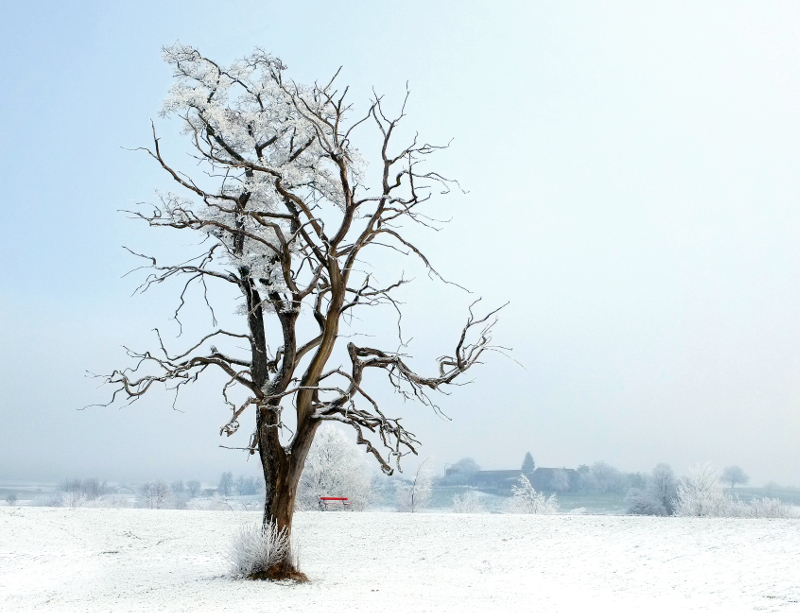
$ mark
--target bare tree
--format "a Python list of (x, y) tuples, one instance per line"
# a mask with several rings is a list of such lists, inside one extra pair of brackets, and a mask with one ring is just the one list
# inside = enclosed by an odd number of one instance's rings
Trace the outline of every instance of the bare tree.
[(165, 481), (160, 480), (146, 483), (140, 487), (140, 501), (141, 505), (150, 508), (162, 509), (167, 507), (170, 499), (171, 491), (170, 487)]
[(228, 496), (232, 494), (235, 485), (233, 476), (232, 472), (223, 472), (220, 479), (217, 490), (217, 493), (223, 496)]
[(725, 483), (729, 483), (732, 490), (738, 484), (746, 485), (749, 481), (749, 476), (744, 472), (742, 468), (736, 465), (724, 467), (720, 477), (720, 480)]
[(258, 481), (253, 477), (245, 477), (240, 475), (236, 481), (236, 487), (237, 493), (241, 496), (250, 496), (258, 494)]
[[(167, 265), (141, 254), (149, 273), (140, 291), (173, 279), (181, 279), (180, 303), (174, 315), (178, 319), (193, 284), (201, 290), (215, 326), (217, 322), (208, 293), (213, 282), (231, 288), (240, 296), (244, 330), (217, 328), (191, 342), (188, 349), (170, 353), (158, 332), (157, 351), (128, 351), (136, 365), (104, 377), (115, 389), (111, 402), (119, 396), (135, 402), (159, 383), (177, 391), (213, 369), (227, 377), (221, 396), (231, 413), (220, 434), (234, 435), (246, 410), (254, 411), (255, 428), (245, 448), (260, 457), (267, 489), (263, 521), (290, 535), (298, 481), (317, 428), (324, 421), (337, 421), (355, 429), (357, 439), (389, 475), (405, 453), (417, 453), (417, 439), (396, 418), (388, 416), (365, 386), (366, 372), (383, 371), (395, 392), (439, 410), (427, 393), (456, 383), (489, 350), (496, 311), (475, 316), (472, 305), (452, 352), (439, 358), (437, 372), (430, 377), (419, 373), (411, 365), (399, 321), (402, 306), (395, 293), (409, 281), (401, 275), (385, 281), (366, 264), (377, 251), (419, 259), (432, 277), (442, 279), (409, 235), (409, 227), (437, 225), (420, 211), (436, 189), (446, 193), (454, 183), (438, 173), (423, 169), (424, 160), (441, 148), (412, 137), (406, 145), (394, 146), (406, 102), (396, 116), (388, 115), (382, 97), (375, 96), (358, 117), (335, 80), (306, 87), (287, 79), (282, 61), (259, 50), (226, 68), (179, 43), (163, 50), (176, 78), (162, 114), (180, 118), (192, 144), (197, 170), (192, 177), (168, 161), (153, 126), (153, 147), (145, 150), (175, 183), (180, 194), (164, 193), (151, 212), (130, 212), (152, 227), (194, 232), (204, 238), (202, 253), (178, 265)], [(384, 306), (398, 314), (398, 344), (394, 350), (344, 341), (345, 330), (358, 333), (356, 314), (362, 307)], [(377, 137), (375, 181), (367, 181), (361, 156), (350, 139), (371, 124)], [(271, 576), (296, 576), (295, 570), (288, 561)]]
[(201, 487), (200, 481), (195, 480), (191, 480), (187, 482), (186, 487), (190, 497), (194, 498), (199, 494)]
[(530, 452), (526, 452), (521, 468), (523, 473), (527, 475), (532, 474), (536, 468), (534, 460)]
[(410, 484), (402, 483), (398, 485), (397, 494), (397, 500), (398, 510), (411, 513), (418, 512), (427, 507), (432, 494), (433, 476), (427, 465), (429, 458), (426, 458), (420, 465), (413, 479)]

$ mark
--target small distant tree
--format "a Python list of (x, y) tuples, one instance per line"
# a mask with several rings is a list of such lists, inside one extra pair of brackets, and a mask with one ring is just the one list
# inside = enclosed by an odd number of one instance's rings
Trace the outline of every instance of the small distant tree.
[(663, 463), (659, 463), (654, 469), (648, 483), (648, 488), (652, 495), (664, 508), (668, 516), (674, 514), (675, 508), (675, 502), (677, 495), (678, 482), (670, 465)]
[(232, 472), (224, 472), (221, 476), (218, 486), (217, 491), (221, 496), (229, 496), (233, 493), (234, 485), (235, 487), (234, 478)]
[(140, 488), (140, 497), (141, 505), (153, 509), (159, 509), (166, 508), (170, 499), (171, 490), (169, 485), (165, 481), (160, 480), (143, 484)]
[(542, 514), (549, 514), (558, 512), (559, 506), (555, 492), (548, 497), (534, 489), (528, 478), (523, 473), (518, 480), (518, 485), (512, 486), (512, 496), (509, 506), (509, 511), (517, 513)]
[(179, 481), (174, 481), (171, 485), (171, 489), (176, 496), (181, 495), (185, 492), (186, 488), (182, 480), (177, 480)]
[(196, 480), (192, 480), (187, 482), (186, 486), (190, 497), (194, 498), (200, 493), (201, 487), (201, 483)]
[(236, 490), (239, 495), (244, 496), (250, 496), (258, 494), (258, 484), (255, 478), (240, 476), (236, 481)]
[(109, 493), (111, 490), (106, 481), (100, 481), (96, 478), (90, 478), (82, 481), (81, 484), (81, 492), (85, 494), (88, 500), (95, 500)]
[(524, 474), (529, 475), (533, 473), (535, 469), (535, 463), (533, 458), (530, 452), (526, 452), (521, 469)]
[(152, 489), (153, 485), (151, 482), (142, 484), (139, 488), (139, 506), (150, 508), (154, 508), (154, 497)]
[(730, 484), (732, 490), (738, 484), (746, 485), (749, 481), (749, 476), (744, 472), (742, 468), (736, 465), (723, 468), (720, 478), (723, 483)]
[(410, 484), (399, 483), (397, 493), (397, 506), (399, 511), (410, 512), (414, 513), (426, 508), (430, 500), (432, 494), (433, 476), (427, 465), (429, 459), (425, 459), (419, 466), (414, 478)]
[(154, 498), (157, 509), (165, 508), (168, 504), (170, 498), (171, 490), (169, 486), (165, 481), (159, 480), (154, 483), (153, 486)]
[(14, 506), (18, 503), (18, 497), (15, 493), (11, 493), (7, 495), (5, 499), (8, 506)]

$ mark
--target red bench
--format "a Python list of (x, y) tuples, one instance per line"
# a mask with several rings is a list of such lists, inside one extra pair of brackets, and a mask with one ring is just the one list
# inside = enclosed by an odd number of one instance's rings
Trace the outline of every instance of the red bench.
[(330, 508), (336, 507), (340, 505), (344, 508), (350, 507), (352, 503), (349, 501), (347, 497), (333, 497), (319, 496), (319, 504), (322, 511), (327, 510)]

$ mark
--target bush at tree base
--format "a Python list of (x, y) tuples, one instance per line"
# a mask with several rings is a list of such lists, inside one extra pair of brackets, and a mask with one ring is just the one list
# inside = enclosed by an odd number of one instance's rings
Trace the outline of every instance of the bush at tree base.
[[(269, 525), (254, 524), (242, 526), (238, 531), (233, 541), (227, 557), (229, 565), (230, 573), (234, 578), (252, 578), (259, 579), (268, 578), (269, 572), (277, 566), (287, 564), (297, 571), (299, 567), (299, 554), (291, 539), (273, 523)], [(304, 580), (305, 576), (298, 572), (296, 579)]]

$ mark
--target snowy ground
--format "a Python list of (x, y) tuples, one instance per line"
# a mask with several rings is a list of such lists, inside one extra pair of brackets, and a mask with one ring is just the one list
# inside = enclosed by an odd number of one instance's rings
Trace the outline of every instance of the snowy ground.
[(312, 581), (307, 584), (276, 584), (229, 580), (223, 554), (239, 525), (259, 520), (256, 512), (25, 508), (0, 508), (0, 611), (242, 611), (265, 612), (368, 611), (416, 612), (529, 611), (545, 612), (594, 611), (761, 611), (800, 612), (800, 520), (770, 520), (561, 515), (546, 516), (371, 513), (298, 513), (294, 530), (301, 549), (301, 565)]

